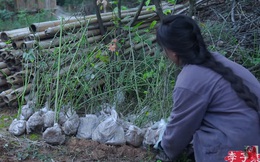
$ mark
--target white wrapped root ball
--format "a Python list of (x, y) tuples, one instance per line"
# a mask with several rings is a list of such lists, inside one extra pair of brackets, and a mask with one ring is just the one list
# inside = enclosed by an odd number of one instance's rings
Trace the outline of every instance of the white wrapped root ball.
[(132, 125), (131, 124), (125, 134), (126, 142), (126, 143), (131, 145), (137, 147), (141, 146), (144, 138), (144, 133), (139, 127)]
[(80, 123), (78, 129), (76, 137), (79, 138), (87, 139), (91, 139), (93, 131), (94, 131), (99, 123), (98, 117), (95, 115), (89, 114), (84, 117), (81, 117), (80, 119)]
[(94, 131), (92, 135), (92, 140), (97, 141), (103, 143), (114, 145), (122, 145), (126, 143), (123, 127), (119, 124), (117, 120), (118, 118), (117, 112), (113, 109), (112, 108), (111, 114), (110, 116), (106, 118), (103, 122), (100, 123)]
[(21, 109), (21, 113), (20, 118), (22, 120), (28, 120), (29, 118), (33, 113), (34, 112), (32, 108), (29, 104), (25, 104), (27, 105), (23, 105)]
[(48, 128), (43, 132), (43, 136), (42, 136), (44, 141), (47, 143), (54, 145), (59, 145), (64, 143), (65, 141), (65, 136), (66, 135), (62, 134), (62, 131), (59, 125), (60, 124), (55, 123), (53, 127)]
[(55, 112), (53, 111), (47, 111), (43, 116), (44, 127), (47, 128), (52, 127), (54, 124), (55, 116)]
[(143, 144), (146, 146), (152, 145), (156, 145), (160, 140), (160, 139), (162, 136), (166, 128), (167, 123), (166, 122), (164, 119), (161, 119), (161, 120), (157, 122), (150, 127), (148, 127), (144, 136), (144, 139)]
[(26, 121), (24, 120), (20, 120), (14, 119), (9, 127), (9, 132), (14, 135), (18, 136), (23, 134), (25, 133), (26, 125)]
[(63, 124), (62, 128), (65, 134), (68, 135), (74, 135), (78, 132), (77, 131), (80, 121), (79, 117), (75, 112), (73, 115), (69, 117), (65, 123)]
[(65, 114), (64, 112), (60, 112), (59, 114), (58, 123), (61, 125), (63, 125), (66, 121), (68, 119)]
[(38, 111), (36, 112), (30, 117), (26, 123), (26, 128), (27, 134), (31, 133), (33, 131), (40, 131), (40, 132), (42, 131), (44, 122), (43, 117), (43, 113), (42, 111)]

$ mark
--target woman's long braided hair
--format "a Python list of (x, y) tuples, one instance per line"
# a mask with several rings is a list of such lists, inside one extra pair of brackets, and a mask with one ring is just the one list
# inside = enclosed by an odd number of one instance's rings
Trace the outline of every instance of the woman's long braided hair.
[(233, 72), (230, 68), (226, 67), (220, 62), (216, 61), (216, 60), (208, 50), (201, 34), (200, 28), (195, 21), (191, 18), (187, 16), (183, 15), (172, 15), (165, 18), (162, 22), (157, 29), (157, 41), (164, 49), (169, 49), (177, 54), (181, 61), (182, 65), (189, 64), (194, 64), (206, 67), (211, 69), (222, 76), (226, 80), (230, 83), (232, 87), (239, 97), (245, 101), (248, 106), (254, 109), (258, 112), (258, 99), (256, 95), (250, 91), (248, 87), (243, 83), (242, 79)]

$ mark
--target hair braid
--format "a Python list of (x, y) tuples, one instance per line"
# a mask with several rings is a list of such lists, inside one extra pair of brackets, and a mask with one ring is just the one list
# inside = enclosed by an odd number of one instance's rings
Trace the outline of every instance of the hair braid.
[(240, 77), (235, 74), (234, 73), (230, 68), (226, 67), (221, 63), (217, 61), (212, 57), (211, 58), (202, 64), (202, 66), (206, 67), (211, 69), (222, 76), (223, 76), (223, 78), (229, 82), (230, 82), (231, 86), (238, 96), (245, 101), (248, 106), (256, 110), (257, 111), (259, 111), (258, 104), (258, 100), (256, 95), (250, 91), (250, 89), (245, 85)]
[(222, 76), (226, 80), (230, 83), (232, 88), (242, 100), (244, 100), (248, 106), (260, 112), (259, 107), (258, 99), (256, 95), (250, 91), (250, 90), (243, 82), (242, 78), (235, 74), (230, 68), (226, 67), (220, 62), (217, 61), (208, 50), (205, 43), (203, 38), (199, 27), (195, 21), (189, 17), (182, 15), (172, 15), (174, 16), (169, 16), (164, 19), (162, 23), (157, 30), (157, 40), (160, 45), (164, 48), (169, 49), (176, 53), (179, 58), (180, 58), (183, 65), (188, 64), (193, 64), (203, 66), (211, 69)]

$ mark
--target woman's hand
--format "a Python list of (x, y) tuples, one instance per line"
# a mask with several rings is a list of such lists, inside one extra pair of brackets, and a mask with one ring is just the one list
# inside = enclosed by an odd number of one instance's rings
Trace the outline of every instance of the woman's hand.
[(158, 141), (160, 142), (156, 142), (158, 143), (153, 147), (158, 150), (158, 154), (156, 156), (156, 160), (158, 161), (165, 162), (169, 162), (173, 161), (171, 160), (170, 159), (165, 153), (163, 150), (163, 148), (161, 146), (161, 141)]

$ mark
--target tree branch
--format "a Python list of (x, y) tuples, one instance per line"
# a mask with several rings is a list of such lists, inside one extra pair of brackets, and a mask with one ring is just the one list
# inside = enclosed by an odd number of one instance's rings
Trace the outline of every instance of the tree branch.
[(118, 0), (118, 6), (117, 4), (118, 8), (118, 24), (117, 35), (120, 35), (121, 33), (121, 25), (122, 27), (121, 18), (122, 20), (121, 11), (121, 4), (122, 4), (121, 0)]
[(146, 0), (142, 0), (138, 8), (138, 10), (133, 19), (130, 21), (129, 26), (132, 27), (137, 20), (144, 5)]
[(161, 5), (161, 0), (153, 0), (153, 2), (156, 8), (157, 15), (159, 16), (160, 20), (161, 21), (162, 21), (164, 16)]
[(101, 19), (100, 9), (100, 5), (102, 4), (97, 4), (97, 0), (93, 0), (94, 2), (95, 7), (96, 11), (96, 15), (98, 22), (98, 23), (100, 30), (102, 36), (104, 36), (106, 32), (104, 27), (102, 17)]
[(190, 17), (194, 15), (196, 10), (195, 7), (195, 0), (189, 0), (189, 15)]

